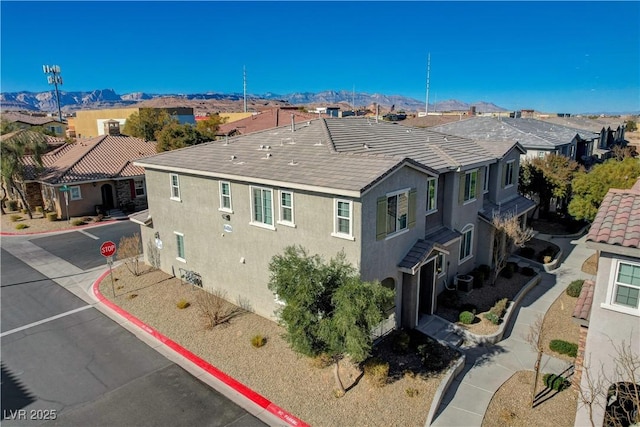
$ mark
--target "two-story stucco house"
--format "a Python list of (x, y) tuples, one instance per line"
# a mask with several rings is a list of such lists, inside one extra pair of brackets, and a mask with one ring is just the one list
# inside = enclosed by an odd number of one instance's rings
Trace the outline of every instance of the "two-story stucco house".
[(148, 242), (157, 244), (161, 270), (178, 275), (187, 270), (200, 274), (204, 288), (223, 289), (229, 298), (247, 300), (258, 314), (272, 318), (278, 303), (267, 287), (269, 260), (290, 245), (299, 245), (328, 259), (343, 251), (365, 280), (377, 280), (396, 291), (395, 323), (414, 328), (422, 314), (432, 314), (436, 307), (436, 297), (453, 278), (491, 260), (491, 218), (494, 212), (514, 211), (523, 216), (534, 204), (517, 194), (518, 165), (522, 147), (515, 143), (488, 143), (362, 118), (342, 119), (332, 118), (313, 120), (142, 158), (134, 164), (145, 167), (149, 209), (133, 219), (139, 223), (148, 261)]
[[(587, 246), (598, 251), (598, 269), (595, 283), (587, 281), (584, 285), (573, 316), (582, 324), (580, 350), (577, 361), (578, 383), (585, 391), (590, 389), (584, 370), (588, 370), (592, 380), (597, 380), (601, 375), (609, 381), (600, 392), (607, 393), (607, 387), (623, 382), (633, 381), (630, 375), (618, 374), (624, 371), (620, 363), (615, 360), (621, 356), (614, 350), (624, 342), (638, 358), (640, 352), (640, 178), (631, 189), (611, 189), (604, 198), (587, 236)], [(602, 394), (593, 406), (592, 420), (587, 407), (578, 408), (575, 425), (579, 426), (592, 424), (599, 425), (630, 425), (619, 419), (619, 424), (604, 423), (606, 403)], [(610, 399), (609, 412), (617, 403)]]

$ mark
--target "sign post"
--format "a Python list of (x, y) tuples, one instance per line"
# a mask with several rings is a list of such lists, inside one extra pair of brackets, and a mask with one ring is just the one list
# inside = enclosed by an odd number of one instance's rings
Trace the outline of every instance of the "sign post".
[(61, 187), (60, 186), (60, 190), (63, 194), (65, 199), (66, 212), (67, 220), (69, 223), (70, 221), (68, 210), (69, 198), (69, 193), (70, 189), (66, 184)]
[(112, 272), (113, 258), (114, 253), (115, 254), (116, 250), (116, 246), (114, 242), (110, 241), (107, 241), (102, 244), (100, 248), (100, 252), (102, 256), (106, 257), (108, 266), (109, 265), (113, 296), (115, 299), (115, 289)]

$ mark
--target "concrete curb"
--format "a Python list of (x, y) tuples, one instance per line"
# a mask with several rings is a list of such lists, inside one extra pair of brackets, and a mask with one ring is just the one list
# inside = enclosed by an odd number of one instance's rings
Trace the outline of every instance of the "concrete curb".
[(12, 236), (35, 235), (42, 235), (60, 233), (78, 230), (81, 229), (93, 228), (111, 224), (118, 221), (114, 219), (101, 221), (100, 223), (88, 224), (80, 226), (74, 226), (67, 228), (56, 230), (48, 231), (26, 232), (21, 233), (17, 232), (0, 232), (0, 236)]
[(503, 317), (503, 321), (500, 325), (497, 332), (487, 335), (481, 335), (475, 334), (455, 324), (452, 324), (457, 333), (461, 334), (464, 338), (477, 344), (477, 345), (494, 344), (502, 340), (506, 329), (511, 319), (513, 313), (523, 298), (530, 290), (541, 282), (541, 275), (537, 274), (519, 291), (507, 309)]
[(449, 344), (443, 341), (438, 340), (441, 344), (446, 345), (455, 350), (460, 356), (453, 365), (448, 369), (435, 392), (425, 424), (425, 426), (430, 426), (444, 396), (453, 381), (463, 370), (465, 365), (466, 357), (465, 353), (460, 349)]
[(111, 310), (115, 312), (140, 329), (144, 331), (169, 348), (205, 371), (216, 379), (220, 381), (251, 402), (272, 414), (289, 425), (296, 427), (310, 427), (306, 423), (273, 403), (258, 393), (218, 369), (209, 363), (162, 334), (131, 314), (107, 299), (99, 290), (100, 284), (109, 273), (108, 269), (96, 279), (92, 286), (94, 296), (103, 304)]

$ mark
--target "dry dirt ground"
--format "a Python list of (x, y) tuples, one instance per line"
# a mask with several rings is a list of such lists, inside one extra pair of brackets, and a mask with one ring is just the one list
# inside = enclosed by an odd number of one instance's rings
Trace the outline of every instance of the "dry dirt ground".
[(573, 321), (572, 315), (576, 305), (577, 299), (566, 294), (566, 292), (562, 292), (561, 294), (551, 306), (544, 317), (542, 340), (545, 353), (558, 358), (569, 361), (574, 361), (573, 357), (555, 352), (549, 349), (549, 343), (554, 339), (559, 339), (573, 343), (578, 344), (580, 327), (577, 323)]
[[(342, 398), (334, 397), (334, 381), (331, 367), (313, 367), (312, 359), (301, 356), (291, 350), (282, 337), (284, 330), (275, 323), (250, 312), (240, 312), (227, 322), (212, 329), (206, 329), (199, 313), (198, 296), (202, 291), (160, 271), (150, 271), (135, 277), (123, 266), (114, 269), (114, 287), (107, 275), (99, 287), (105, 296), (149, 325), (291, 413), (314, 426), (423, 426), (435, 391), (441, 380), (441, 374), (426, 379), (416, 376), (399, 374), (393, 377), (386, 386), (379, 388), (372, 385), (366, 377), (361, 378), (359, 368), (347, 362), (341, 364), (342, 379), (345, 387), (351, 387)], [(266, 345), (254, 349), (250, 339), (259, 334), (266, 337)], [(183, 299), (190, 303), (189, 307), (180, 310), (176, 304)]]
[(595, 253), (584, 261), (583, 266), (582, 264), (581, 270), (586, 273), (594, 276), (597, 275), (598, 254), (596, 253)]
[[(81, 219), (86, 224), (90, 224), (98, 222), (98, 216), (71, 217), (69, 221), (64, 220), (50, 221), (46, 219), (42, 213), (33, 212), (33, 219), (29, 219), (28, 215), (18, 211), (13, 212), (9, 212), (5, 215), (1, 215), (0, 223), (2, 232), (8, 233), (25, 234), (36, 232), (51, 231), (58, 231), (66, 229), (75, 228), (76, 226), (72, 225), (74, 220)], [(21, 229), (16, 229), (17, 224), (26, 224), (28, 227)], [(21, 217), (15, 221), (11, 220), (14, 215)]]

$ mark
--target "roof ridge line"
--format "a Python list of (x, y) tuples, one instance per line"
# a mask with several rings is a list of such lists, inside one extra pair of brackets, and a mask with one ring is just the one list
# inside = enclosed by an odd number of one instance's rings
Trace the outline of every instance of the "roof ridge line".
[(95, 139), (97, 140), (92, 147), (91, 147), (79, 157), (79, 158), (66, 168), (61, 171), (57, 176), (56, 181), (60, 181), (64, 175), (65, 175), (84, 158), (91, 152), (106, 139), (110, 135), (104, 135)]

